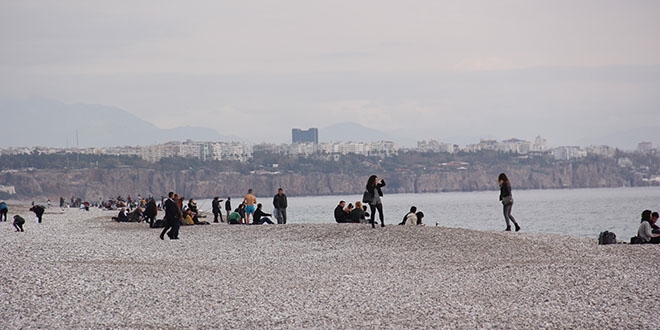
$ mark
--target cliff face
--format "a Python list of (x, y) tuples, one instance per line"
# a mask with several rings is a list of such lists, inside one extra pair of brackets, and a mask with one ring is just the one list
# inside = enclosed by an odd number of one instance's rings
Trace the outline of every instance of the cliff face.
[[(274, 194), (278, 187), (283, 187), (289, 196), (359, 194), (365, 189), (366, 177), (360, 175), (319, 173), (307, 174), (256, 174), (244, 175), (233, 172), (217, 172), (206, 170), (169, 172), (146, 169), (120, 168), (110, 169), (8, 171), (0, 173), (0, 185), (15, 188), (16, 195), (7, 197), (26, 200), (39, 198), (57, 200), (61, 196), (68, 198), (73, 196), (92, 201), (111, 197), (142, 194), (159, 197), (170, 191), (175, 191), (187, 197), (203, 198), (241, 196), (251, 187), (260, 197)], [(616, 166), (598, 163), (584, 164), (565, 163), (549, 167), (529, 166), (507, 166), (497, 169), (477, 165), (467, 169), (459, 169), (448, 171), (404, 172), (377, 173), (386, 179), (388, 193), (427, 193), (431, 192), (497, 190), (496, 178), (500, 171), (506, 172), (517, 189), (595, 188), (604, 187), (638, 186), (647, 184), (626, 173)]]

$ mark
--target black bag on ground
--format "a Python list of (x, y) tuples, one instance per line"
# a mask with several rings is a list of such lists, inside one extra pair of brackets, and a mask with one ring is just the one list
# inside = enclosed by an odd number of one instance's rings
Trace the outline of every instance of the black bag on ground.
[(603, 231), (599, 235), (598, 241), (599, 245), (616, 244), (616, 237), (615, 233), (607, 231)]
[(165, 227), (165, 223), (164, 220), (159, 220), (161, 219), (157, 220), (156, 220), (151, 228), (163, 228)]

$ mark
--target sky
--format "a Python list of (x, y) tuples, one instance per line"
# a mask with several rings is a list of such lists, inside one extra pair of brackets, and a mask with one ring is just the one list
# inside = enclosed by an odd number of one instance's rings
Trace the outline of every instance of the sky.
[(572, 145), (618, 132), (643, 129), (660, 124), (660, 1), (563, 0), (551, 1), (524, 0), (406, 1), (372, 0), (294, 1), (85, 1), (25, 1), (3, 0), (0, 5), (0, 99), (45, 98), (67, 103), (86, 103), (118, 107), (162, 128), (193, 126), (214, 128), (222, 133), (258, 141), (290, 142), (290, 128), (326, 127), (341, 122), (353, 122), (386, 132), (421, 139), (449, 140), (458, 136), (532, 139), (539, 134), (555, 145)]

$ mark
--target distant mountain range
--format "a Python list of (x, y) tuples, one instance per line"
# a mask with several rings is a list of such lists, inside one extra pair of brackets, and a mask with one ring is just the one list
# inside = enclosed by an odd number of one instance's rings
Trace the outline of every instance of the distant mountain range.
[[(1, 126), (0, 131), (0, 147), (31, 147), (35, 146), (54, 147), (91, 147), (136, 146), (188, 140), (201, 141), (232, 141), (247, 142), (247, 139), (222, 134), (211, 128), (185, 126), (169, 129), (163, 129), (120, 108), (93, 104), (67, 104), (51, 100), (37, 99), (20, 101), (0, 101)], [(419, 140), (431, 139), (422, 135), (410, 136), (410, 131), (389, 133), (350, 122), (344, 122), (325, 127), (319, 128), (319, 142), (353, 141), (358, 142), (369, 142), (383, 140), (396, 142), (400, 147), (414, 147)], [(608, 145), (634, 151), (639, 142), (646, 141), (653, 142), (655, 147), (660, 147), (660, 126), (649, 126), (629, 131), (612, 131), (597, 138), (583, 138), (575, 143), (580, 146), (595, 145)], [(481, 138), (498, 140), (512, 137), (487, 136), (433, 137), (441, 142), (463, 145), (478, 143)], [(548, 142), (553, 147), (553, 142)]]
[(0, 110), (3, 127), (0, 131), (0, 147), (40, 146), (49, 147), (75, 147), (78, 143), (79, 147), (98, 147), (147, 145), (172, 141), (184, 141), (188, 139), (200, 141), (237, 141), (236, 137), (222, 135), (214, 129), (198, 127), (181, 127), (170, 129), (162, 129), (119, 108), (100, 105), (86, 104), (66, 104), (48, 100), (32, 99), (28, 101), (0, 101)]

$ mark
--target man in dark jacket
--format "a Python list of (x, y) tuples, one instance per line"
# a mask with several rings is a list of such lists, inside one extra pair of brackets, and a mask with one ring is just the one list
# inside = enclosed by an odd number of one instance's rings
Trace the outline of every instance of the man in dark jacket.
[(146, 210), (145, 208), (144, 214), (147, 218), (149, 222), (150, 227), (153, 228), (154, 226), (156, 217), (158, 212), (158, 208), (154, 199), (150, 198), (146, 205)]
[(19, 215), (14, 215), (14, 220), (13, 225), (16, 229), (16, 231), (24, 232), (23, 226), (25, 223), (26, 222), (24, 218), (23, 218)]
[[(172, 239), (178, 239), (178, 235), (180, 224), (180, 210), (175, 201), (173, 200), (174, 194), (173, 192), (168, 192), (168, 199), (164, 201), (165, 216), (164, 218), (165, 222), (165, 226), (162, 231), (159, 238), (163, 241), (165, 233)], [(171, 230), (168, 232), (169, 228)]]
[(219, 217), (221, 222), (224, 222), (222, 215), (222, 212), (220, 204), (222, 201), (219, 197), (215, 197), (212, 202), (212, 212), (214, 215), (214, 222), (218, 224), (218, 217)]
[(286, 224), (286, 209), (288, 205), (287, 202), (287, 196), (283, 193), (283, 189), (279, 187), (278, 192), (274, 197), (273, 200), (274, 209), (275, 207), (276, 216), (278, 224)]
[(344, 209), (345, 205), (345, 201), (341, 200), (337, 206), (334, 211), (334, 216), (337, 223), (345, 223), (350, 222), (350, 219), (348, 214)]
[(231, 198), (229, 197), (227, 197), (227, 199), (225, 203), (225, 210), (227, 213), (227, 218), (229, 218), (229, 216), (232, 211), (231, 202)]

